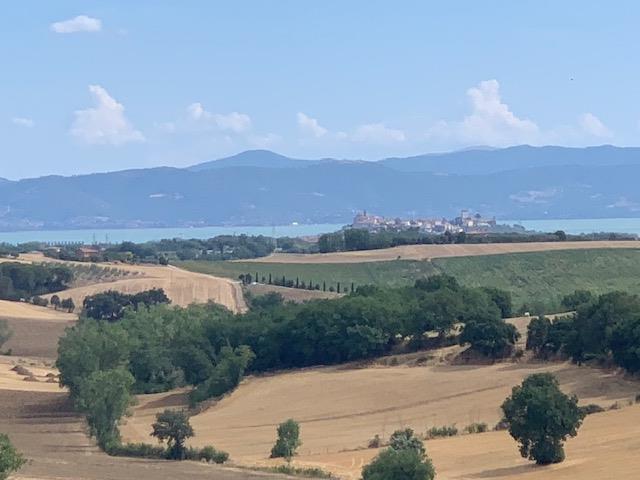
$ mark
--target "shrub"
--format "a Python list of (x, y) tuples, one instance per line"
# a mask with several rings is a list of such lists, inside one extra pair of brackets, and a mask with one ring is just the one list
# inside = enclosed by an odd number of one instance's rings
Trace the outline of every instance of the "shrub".
[(114, 456), (121, 456), (145, 458), (156, 459), (166, 458), (166, 449), (161, 446), (144, 443), (131, 443), (121, 444), (117, 443), (109, 446), (105, 453)]
[(300, 432), (299, 423), (292, 419), (290, 419), (278, 425), (277, 434), (277, 440), (271, 451), (271, 458), (285, 458), (288, 462), (296, 454), (296, 450), (302, 443), (299, 438)]
[(429, 439), (441, 437), (447, 437), (454, 436), (458, 435), (459, 431), (455, 425), (450, 425), (452, 426), (433, 427), (426, 431), (426, 438)]
[(389, 443), (390, 448), (396, 450), (414, 450), (423, 455), (425, 454), (425, 450), (423, 442), (418, 438), (414, 436), (414, 431), (409, 428), (402, 430), (398, 430), (393, 433), (390, 438)]
[(217, 450), (212, 446), (206, 446), (198, 451), (197, 455), (197, 459), (206, 461), (210, 463), (222, 464), (226, 462), (229, 458), (229, 454), (223, 451)]
[(483, 433), (488, 431), (488, 427), (487, 423), (481, 422), (479, 423), (473, 423), (465, 427), (464, 431), (467, 433), (472, 434)]
[(373, 438), (369, 440), (368, 444), (368, 448), (378, 448), (382, 445), (382, 441), (379, 435), (377, 433)]
[(600, 413), (605, 411), (605, 409), (599, 405), (595, 404), (590, 404), (583, 406), (579, 407), (580, 412), (584, 414), (585, 415), (589, 415), (597, 413)]
[(365, 466), (362, 471), (362, 480), (432, 480), (435, 476), (435, 470), (430, 460), (415, 449), (396, 450), (392, 448), (388, 448), (381, 452), (370, 464)]
[(335, 478), (332, 474), (319, 468), (302, 468), (293, 466), (288, 464), (269, 467), (259, 467), (258, 470), (271, 473), (282, 474), (301, 477), (305, 477), (319, 479), (331, 479)]

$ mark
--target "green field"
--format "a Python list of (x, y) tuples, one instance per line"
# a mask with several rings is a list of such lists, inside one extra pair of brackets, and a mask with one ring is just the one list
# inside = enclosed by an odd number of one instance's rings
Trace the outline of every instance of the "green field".
[(179, 267), (196, 272), (238, 279), (239, 274), (248, 274), (268, 278), (270, 273), (274, 279), (284, 276), (288, 279), (304, 281), (322, 285), (325, 281), (327, 287), (332, 286), (336, 287), (338, 282), (343, 286), (372, 284), (394, 286), (410, 285), (418, 278), (437, 273), (433, 265), (429, 262), (394, 260), (394, 261), (347, 264), (294, 264), (247, 262), (225, 262), (191, 261), (176, 263)]
[(462, 284), (470, 286), (495, 286), (511, 292), (517, 309), (524, 305), (526, 310), (558, 311), (561, 297), (578, 289), (586, 289), (598, 293), (619, 289), (640, 294), (640, 251), (621, 249), (611, 250), (595, 249), (494, 255), (436, 259), (431, 262), (419, 261), (396, 261), (350, 264), (287, 264), (244, 262), (185, 262), (178, 265), (192, 271), (234, 278), (243, 273), (268, 277), (269, 273), (274, 277), (300, 278), (306, 282), (310, 279), (315, 283), (327, 282), (327, 286), (340, 282), (343, 286), (369, 284), (396, 286), (411, 284), (417, 278), (440, 272), (455, 276)]

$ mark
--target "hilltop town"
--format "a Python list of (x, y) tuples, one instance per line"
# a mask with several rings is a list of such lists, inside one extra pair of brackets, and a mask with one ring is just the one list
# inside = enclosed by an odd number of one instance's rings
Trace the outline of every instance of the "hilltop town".
[(399, 217), (391, 218), (369, 214), (365, 211), (357, 214), (354, 218), (350, 228), (365, 229), (372, 232), (387, 231), (402, 231), (414, 229), (427, 233), (443, 233), (447, 232), (456, 233), (460, 232), (471, 233), (484, 233), (494, 231), (498, 226), (495, 217), (484, 217), (478, 213), (473, 214), (468, 210), (462, 210), (459, 217), (449, 220), (445, 218), (404, 219)]

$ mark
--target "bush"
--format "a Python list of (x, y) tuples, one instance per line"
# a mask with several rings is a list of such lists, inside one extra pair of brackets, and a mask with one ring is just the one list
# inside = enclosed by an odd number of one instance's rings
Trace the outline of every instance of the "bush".
[(122, 456), (143, 458), (156, 459), (162, 459), (167, 457), (166, 449), (161, 446), (144, 443), (128, 443), (124, 444), (116, 443), (109, 446), (106, 453), (112, 456)]
[(487, 423), (481, 422), (479, 423), (473, 423), (465, 427), (464, 431), (469, 434), (474, 434), (487, 432), (488, 431), (488, 427)]
[(595, 404), (590, 404), (583, 406), (579, 407), (580, 412), (584, 414), (585, 416), (597, 413), (600, 413), (605, 411), (605, 409), (599, 405)]
[(458, 435), (459, 431), (455, 425), (450, 425), (452, 426), (433, 427), (426, 431), (426, 438), (429, 439), (441, 437), (447, 437), (454, 436)]
[(302, 468), (293, 466), (289, 464), (280, 465), (271, 467), (258, 467), (257, 470), (271, 473), (282, 474), (301, 477), (305, 477), (319, 479), (331, 479), (335, 478), (332, 474), (319, 468)]
[(370, 464), (365, 466), (362, 471), (362, 480), (431, 480), (435, 478), (435, 470), (430, 460), (414, 449), (396, 450), (392, 448), (388, 448), (381, 452)]
[(199, 460), (203, 461), (203, 460), (209, 463), (223, 464), (227, 461), (229, 457), (228, 453), (223, 451), (217, 450), (212, 446), (205, 446), (197, 452), (196, 458)]
[(373, 449), (374, 448), (378, 448), (382, 445), (382, 441), (379, 435), (377, 434), (371, 439), (370, 439), (367, 445), (367, 448)]

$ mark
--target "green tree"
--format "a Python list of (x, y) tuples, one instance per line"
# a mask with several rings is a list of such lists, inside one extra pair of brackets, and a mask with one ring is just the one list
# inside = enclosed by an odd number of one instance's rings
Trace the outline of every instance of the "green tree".
[(12, 444), (9, 438), (6, 434), (0, 434), (0, 480), (6, 480), (9, 476), (11, 474), (18, 471), (26, 462), (26, 460), (21, 453), (18, 452)]
[(158, 438), (162, 443), (166, 440), (168, 448), (167, 457), (176, 460), (184, 460), (186, 451), (185, 444), (186, 439), (194, 436), (194, 430), (190, 424), (188, 415), (183, 411), (166, 410), (157, 414), (156, 421), (152, 426), (153, 430), (151, 436)]
[(527, 326), (527, 331), (526, 350), (532, 350), (536, 356), (541, 356), (545, 352), (550, 329), (551, 329), (551, 322), (546, 316), (540, 316), (532, 319)]
[(509, 427), (509, 432), (514, 439), (520, 443), (520, 452), (523, 457), (533, 460), (540, 465), (562, 462), (565, 458), (563, 444), (567, 437), (575, 437), (585, 415), (578, 407), (578, 400), (575, 395), (570, 397), (564, 394), (560, 389), (556, 378), (550, 373), (533, 374), (526, 378), (521, 385), (513, 388), (511, 396), (506, 399), (502, 405), (505, 419)]
[(57, 294), (53, 294), (50, 300), (50, 304), (53, 305), (55, 310), (57, 310), (60, 306), (61, 301), (59, 296)]
[(296, 455), (296, 451), (302, 443), (300, 440), (300, 428), (299, 423), (292, 419), (289, 419), (279, 425), (277, 431), (277, 440), (271, 451), (271, 458), (284, 458), (289, 461)]
[(500, 358), (510, 355), (516, 342), (520, 336), (515, 326), (507, 323), (501, 319), (486, 318), (468, 321), (465, 325), (459, 340), (460, 344), (470, 343), (472, 348), (486, 356), (493, 358)]
[(426, 455), (423, 442), (414, 436), (413, 429), (395, 431), (390, 438), (390, 447), (384, 450), (368, 465), (363, 468), (362, 475), (363, 480), (431, 480), (435, 478), (435, 470), (430, 460)]
[(577, 290), (572, 293), (563, 297), (561, 301), (562, 306), (569, 310), (576, 310), (580, 306), (585, 304), (591, 302), (594, 298), (593, 294), (589, 291), (585, 290)]
[(132, 402), (131, 389), (135, 380), (128, 370), (122, 367), (108, 370), (94, 372), (81, 383), (79, 393), (76, 399), (77, 407), (85, 414), (90, 434), (96, 438), (100, 447), (107, 451), (120, 441), (118, 427), (120, 419), (125, 415)]

